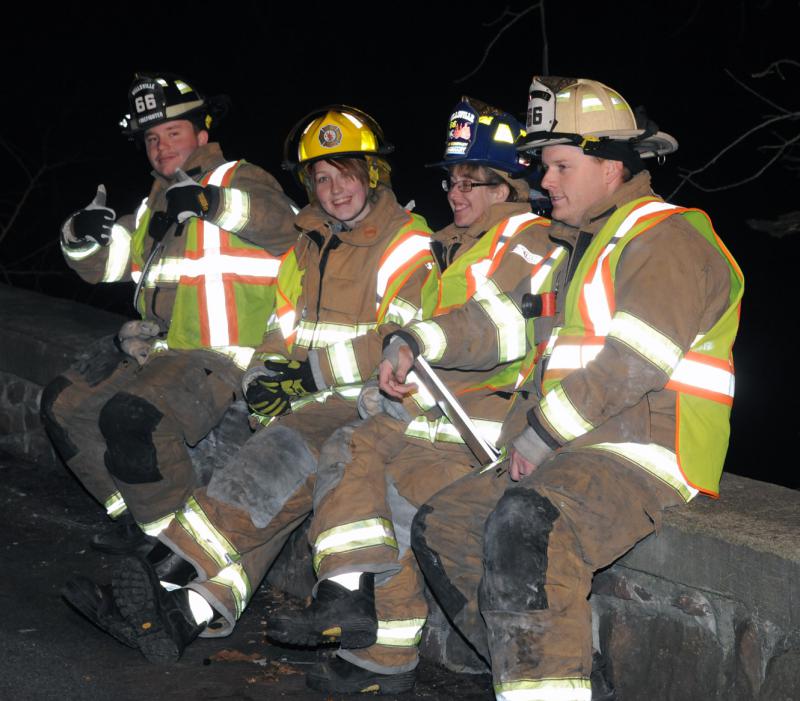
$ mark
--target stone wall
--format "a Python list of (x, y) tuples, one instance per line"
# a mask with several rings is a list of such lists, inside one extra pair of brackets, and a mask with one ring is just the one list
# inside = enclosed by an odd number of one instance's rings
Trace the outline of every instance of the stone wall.
[[(594, 613), (595, 646), (603, 651), (619, 700), (678, 701), (707, 699), (783, 701), (800, 697), (800, 494), (792, 490), (727, 474), (722, 481), (720, 501), (701, 498), (666, 515), (659, 533), (648, 538), (610, 568), (596, 576), (591, 599)], [(118, 329), (123, 318), (74, 303), (0, 286), (0, 449), (35, 461), (53, 469), (62, 469), (38, 421), (38, 399), (43, 383), (65, 368), (89, 343)], [(456, 671), (485, 671), (485, 666), (450, 627), (434, 605), (423, 639), (423, 653)], [(245, 439), (241, 405), (232, 409), (222, 426), (195, 448), (194, 456), (201, 481)], [(267, 580), (299, 596), (307, 595), (313, 582), (303, 528), (290, 540)]]

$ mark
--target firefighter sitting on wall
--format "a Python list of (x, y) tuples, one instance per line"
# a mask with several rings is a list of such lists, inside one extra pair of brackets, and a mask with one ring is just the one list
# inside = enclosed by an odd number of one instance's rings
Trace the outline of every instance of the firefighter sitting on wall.
[(112, 584), (81, 589), (85, 611), (99, 626), (156, 663), (174, 662), (197, 636), (214, 637), (229, 634), (290, 534), (310, 513), (320, 447), (333, 431), (358, 420), (356, 403), (363, 381), (372, 375), (381, 357), (383, 337), (419, 315), (421, 288), (431, 269), (430, 234), (424, 219), (401, 208), (392, 192), (386, 155), (391, 151), (379, 126), (368, 114), (339, 104), (319, 110), (301, 119), (287, 140), (286, 162), (305, 186), (311, 202), (295, 219), (300, 234), (292, 250), (283, 258), (278, 274), (276, 311), (242, 384), (248, 401), (266, 423), (222, 469), (214, 473), (208, 486), (189, 493), (163, 522), (158, 549), (172, 553), (165, 558), (154, 550), (145, 558), (128, 557), (113, 571)]
[(552, 199), (552, 236), (571, 252), (559, 282), (556, 325), (527, 390), (529, 400), (518, 402), (504, 424), (501, 440), (511, 448), (507, 479), (490, 474), (470, 475), (438, 493), (420, 510), (412, 529), (412, 544), (426, 579), (449, 618), (491, 663), (496, 698), (510, 701), (559, 700), (589, 701), (592, 640), (590, 593), (593, 573), (611, 563), (656, 529), (665, 508), (684, 504), (701, 492), (716, 495), (727, 446), (734, 384), (731, 353), (743, 289), (743, 275), (702, 211), (670, 205), (652, 193), (643, 158), (669, 154), (678, 143), (650, 122), (638, 125), (624, 98), (596, 80), (535, 77), (531, 87), (525, 150), (539, 150), (546, 172), (542, 184)]
[(144, 533), (157, 534), (162, 518), (182, 504), (195, 486), (195, 476), (185, 444), (197, 444), (220, 420), (238, 393), (241, 380), (274, 306), (274, 286), (280, 257), (295, 239), (293, 206), (274, 178), (260, 168), (244, 161), (226, 161), (218, 144), (210, 141), (210, 132), (227, 104), (222, 98), (206, 98), (186, 81), (170, 74), (137, 75), (128, 93), (132, 112), (125, 133), (143, 144), (155, 178), (149, 195), (134, 214), (117, 219), (101, 184), (92, 203), (68, 217), (61, 230), (61, 247), (67, 263), (88, 282), (137, 281), (135, 306), (142, 320), (125, 323), (114, 341), (103, 341), (89, 350), (85, 359), (49, 383), (42, 395), (41, 411), (44, 424), (64, 461), (116, 522), (113, 528), (92, 538), (93, 547), (108, 552), (125, 552), (152, 547)]

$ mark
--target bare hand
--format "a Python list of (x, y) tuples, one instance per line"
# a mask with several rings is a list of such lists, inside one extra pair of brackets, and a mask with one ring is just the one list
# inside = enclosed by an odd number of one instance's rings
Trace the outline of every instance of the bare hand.
[(509, 469), (509, 476), (514, 481), (518, 481), (522, 478), (530, 474), (537, 469), (537, 466), (527, 460), (516, 450), (512, 450), (511, 457), (511, 461)]
[(388, 360), (384, 360), (379, 364), (378, 376), (380, 389), (390, 396), (399, 399), (416, 390), (418, 385), (411, 383), (406, 384), (405, 380), (414, 363), (414, 355), (408, 346), (404, 345), (398, 349), (398, 355), (397, 370), (392, 365)]

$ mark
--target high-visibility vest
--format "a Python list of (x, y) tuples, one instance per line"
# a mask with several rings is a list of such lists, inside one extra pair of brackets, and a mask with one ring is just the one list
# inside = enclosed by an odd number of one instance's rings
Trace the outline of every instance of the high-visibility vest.
[[(577, 268), (566, 298), (564, 327), (554, 330), (545, 353), (543, 383), (545, 395), (539, 404), (545, 417), (566, 443), (595, 428), (572, 407), (562, 388), (561, 380), (578, 368), (584, 368), (601, 351), (607, 337), (616, 338), (634, 348), (669, 377), (666, 388), (677, 392), (675, 452), (654, 444), (604, 443), (592, 447), (619, 455), (652, 472), (678, 490), (687, 500), (700, 491), (716, 496), (728, 442), (730, 412), (734, 391), (734, 373), (731, 350), (738, 326), (739, 308), (745, 282), (740, 268), (716, 234), (706, 214), (700, 210), (680, 208), (653, 197), (642, 197), (618, 209), (593, 239)], [(711, 329), (698, 335), (686, 353), (665, 335), (627, 312), (616, 311), (614, 289), (616, 270), (621, 254), (627, 244), (670, 216), (683, 216), (728, 263), (730, 272), (729, 306)]]
[[(446, 337), (436, 321), (436, 316), (463, 305), (472, 298), (484, 307), (489, 317), (497, 327), (500, 348), (499, 361), (505, 366), (493, 375), (463, 390), (460, 394), (489, 388), (494, 389), (513, 387), (526, 353), (526, 336), (528, 326), (513, 301), (504, 294), (490, 278), (501, 262), (508, 249), (508, 243), (516, 234), (534, 224), (548, 227), (549, 221), (531, 213), (523, 213), (503, 220), (490, 229), (468, 250), (460, 256), (438, 276), (430, 275), (423, 289), (423, 322), (413, 324), (413, 329), (423, 340), (425, 347), (425, 358), (433, 364), (442, 358), (446, 349)], [(411, 436), (432, 441), (462, 442), (461, 436), (445, 416), (432, 420), (419, 415), (411, 423), (405, 432)], [(552, 261), (561, 259), (565, 253), (563, 249), (556, 248), (543, 258), (526, 250), (526, 260), (533, 256), (531, 276), (532, 290), (536, 294), (552, 280), (552, 274), (542, 276), (541, 270), (552, 272)], [(483, 438), (495, 445), (500, 434), (501, 422), (471, 417)], [(435, 402), (422, 383), (410, 378), (417, 383), (419, 390), (412, 396), (423, 412), (433, 408)]]
[[(160, 256), (148, 268), (144, 288), (152, 288), (164, 283), (178, 284), (166, 342), (168, 348), (185, 349), (207, 348), (227, 354), (239, 365), (246, 367), (252, 354), (252, 349), (261, 342), (268, 319), (274, 307), (274, 287), (280, 260), (263, 249), (240, 238), (235, 234), (203, 219), (191, 218), (185, 223), (183, 232), (186, 242), (182, 257)], [(131, 238), (132, 276), (136, 282), (141, 276), (144, 263), (148, 229), (152, 213), (145, 201), (137, 213), (136, 228)], [(245, 193), (229, 189), (236, 197), (225, 195), (222, 218), (232, 228), (240, 227), (246, 221), (249, 201)], [(227, 188), (243, 160), (223, 164), (204, 176), (200, 184)], [(145, 294), (139, 297), (139, 312), (146, 317)]]
[(335, 348), (335, 353), (331, 360), (331, 368), (334, 375), (336, 392), (347, 398), (357, 398), (361, 383), (356, 358), (349, 340), (363, 335), (384, 323), (392, 322), (402, 326), (418, 316), (419, 310), (399, 297), (399, 292), (412, 274), (422, 266), (433, 262), (430, 250), (430, 230), (423, 218), (408, 212), (408, 218), (393, 237), (383, 253), (376, 272), (375, 315), (373, 319), (364, 319), (348, 324), (298, 319), (297, 304), (302, 291), (304, 271), (299, 266), (295, 250), (291, 249), (282, 259), (277, 277), (276, 307), (268, 328), (281, 330), (288, 354), (295, 346), (310, 349)]

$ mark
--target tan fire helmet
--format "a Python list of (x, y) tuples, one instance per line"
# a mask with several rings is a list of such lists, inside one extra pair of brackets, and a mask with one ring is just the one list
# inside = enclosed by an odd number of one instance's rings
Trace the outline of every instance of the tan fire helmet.
[(520, 151), (538, 151), (547, 145), (566, 144), (578, 146), (591, 155), (615, 159), (621, 145), (627, 144), (641, 158), (664, 156), (677, 150), (678, 142), (673, 136), (661, 131), (650, 119), (644, 124), (637, 124), (637, 118), (624, 98), (613, 89), (595, 80), (541, 76), (534, 76), (530, 87), (527, 118), (527, 136), (521, 140)]

